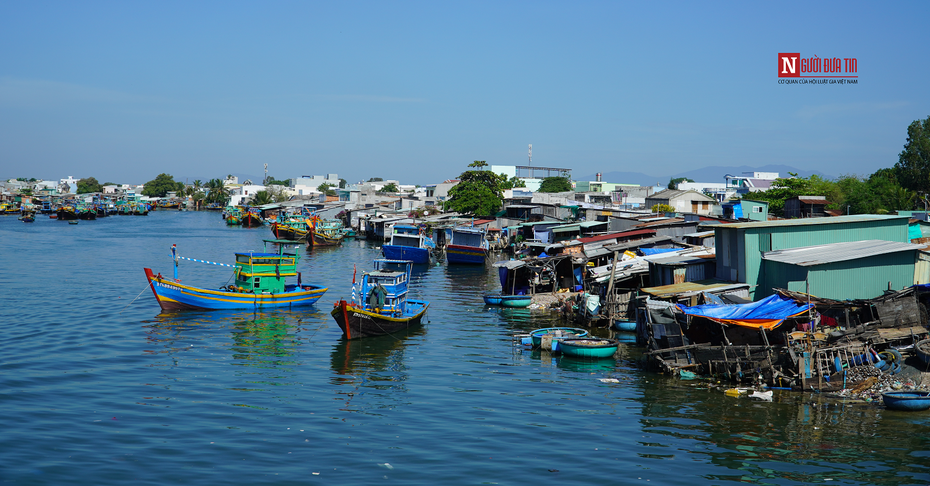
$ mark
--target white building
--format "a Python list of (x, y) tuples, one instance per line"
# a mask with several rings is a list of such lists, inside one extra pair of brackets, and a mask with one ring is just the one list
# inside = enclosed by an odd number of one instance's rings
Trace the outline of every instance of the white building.
[(328, 184), (333, 188), (339, 189), (340, 180), (337, 174), (326, 174), (325, 176), (319, 175), (307, 176), (305, 175), (298, 178), (291, 179), (290, 188), (298, 195), (320, 194), (318, 187), (324, 183)]
[(265, 185), (244, 185), (238, 186), (230, 190), (230, 205), (236, 206), (247, 202), (259, 191), (267, 190)]

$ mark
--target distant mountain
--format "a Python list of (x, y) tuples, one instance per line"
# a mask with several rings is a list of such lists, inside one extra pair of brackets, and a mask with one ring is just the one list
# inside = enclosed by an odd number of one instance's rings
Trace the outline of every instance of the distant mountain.
[[(761, 167), (741, 166), (711, 166), (669, 175), (649, 175), (637, 172), (629, 172), (617, 171), (603, 173), (601, 180), (606, 182), (632, 184), (650, 186), (658, 184), (664, 186), (673, 178), (684, 177), (692, 179), (697, 182), (723, 182), (726, 175), (740, 175), (744, 172), (777, 172), (782, 177), (788, 177), (790, 173), (796, 173), (802, 177), (808, 177), (815, 174), (828, 179), (835, 178), (818, 171), (805, 170), (785, 165), (766, 165)], [(596, 175), (592, 174), (574, 178), (577, 180), (595, 181)]]

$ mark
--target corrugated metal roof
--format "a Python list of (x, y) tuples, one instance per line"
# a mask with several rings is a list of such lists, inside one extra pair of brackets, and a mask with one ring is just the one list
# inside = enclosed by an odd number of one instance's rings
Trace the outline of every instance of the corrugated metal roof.
[(669, 236), (656, 236), (658, 237), (647, 238), (614, 244), (612, 245), (605, 245), (605, 248), (610, 251), (623, 251), (627, 249), (635, 248), (652, 244), (657, 244), (670, 243), (674, 240)]
[(625, 238), (642, 235), (654, 235), (657, 231), (649, 229), (644, 229), (640, 230), (635, 230), (620, 232), (606, 234), (580, 238), (578, 240), (583, 243), (592, 243), (605, 240)]
[(715, 232), (713, 231), (706, 231), (702, 232), (691, 233), (680, 235), (683, 237), (691, 237), (702, 238), (707, 237), (714, 236)]
[(657, 297), (663, 297), (694, 292), (694, 293), (707, 292), (713, 293), (742, 288), (748, 288), (750, 284), (739, 283), (735, 284), (728, 282), (724, 282), (717, 280), (705, 280), (694, 282), (685, 282), (677, 284), (645, 288), (640, 288), (641, 291)]
[(587, 221), (579, 223), (581, 228), (587, 228), (594, 227), (602, 225), (606, 225), (609, 223), (606, 221)]
[(801, 202), (808, 204), (822, 204), (824, 205), (831, 203), (825, 199), (827, 198), (820, 196), (799, 196), (798, 199)]
[(734, 228), (739, 229), (785, 226), (800, 226), (826, 224), (847, 223), (877, 221), (893, 219), (907, 219), (907, 216), (885, 215), (849, 215), (845, 216), (822, 218), (808, 218), (777, 220), (741, 223), (735, 223), (719, 226), (722, 228)]
[(846, 242), (772, 251), (764, 253), (762, 259), (801, 266), (811, 266), (850, 260), (891, 253), (920, 250), (922, 246), (908, 243), (879, 240), (863, 240), (865, 241)]
[(570, 224), (568, 225), (563, 225), (557, 226), (550, 228), (551, 232), (555, 233), (559, 233), (575, 231), (580, 231), (580, 224)]

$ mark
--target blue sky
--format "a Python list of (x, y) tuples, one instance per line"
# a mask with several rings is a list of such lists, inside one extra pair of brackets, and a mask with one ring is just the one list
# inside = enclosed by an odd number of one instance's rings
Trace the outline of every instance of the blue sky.
[[(668, 175), (706, 166), (784, 164), (831, 174), (867, 174), (897, 162), (910, 122), (930, 116), (930, 80), (925, 23), (930, 16), (929, 2), (712, 3), (708, 2), (306, 2), (125, 2), (0, 2), (0, 177), (95, 177), (102, 182), (142, 183), (165, 171), (179, 178), (212, 178), (234, 173), (261, 175), (264, 162), (276, 179), (334, 172), (351, 182), (378, 177), (425, 185), (456, 177), (474, 159), (502, 165), (526, 164), (528, 144), (533, 143), (533, 165), (572, 168), (576, 176), (615, 171)], [(778, 52), (858, 59), (858, 85), (779, 85), (776, 70)]]

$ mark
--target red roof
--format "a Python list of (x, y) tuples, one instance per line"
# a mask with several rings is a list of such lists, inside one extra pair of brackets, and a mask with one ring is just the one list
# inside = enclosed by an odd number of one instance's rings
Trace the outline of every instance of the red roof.
[(473, 221), (473, 225), (477, 226), (480, 225), (487, 224), (495, 221), (495, 219), (480, 219)]
[(651, 236), (655, 234), (656, 230), (646, 229), (636, 230), (613, 233), (588, 237), (578, 238), (578, 240), (584, 244), (613, 239), (625, 239), (629, 237), (640, 236)]

